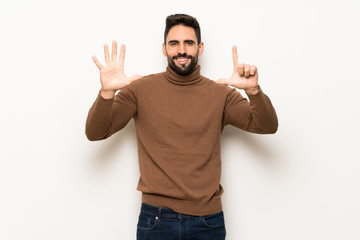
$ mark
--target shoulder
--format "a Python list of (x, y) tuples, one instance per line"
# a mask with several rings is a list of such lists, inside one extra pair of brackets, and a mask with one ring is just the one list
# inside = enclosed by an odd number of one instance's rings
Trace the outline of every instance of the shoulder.
[(238, 89), (231, 87), (227, 85), (221, 84), (216, 83), (216, 82), (205, 77), (203, 77), (205, 87), (210, 95), (214, 97), (220, 97), (226, 102), (245, 99)]
[(222, 93), (226, 95), (227, 95), (233, 91), (235, 90), (227, 85), (221, 84), (216, 83), (215, 81), (203, 76), (202, 77), (202, 81), (205, 87), (212, 90), (216, 92)]
[(147, 87), (147, 86), (156, 84), (159, 80), (164, 78), (164, 73), (162, 72), (160, 73), (158, 73), (146, 75), (139, 79), (134, 81), (128, 85), (128, 87), (135, 90), (139, 88)]

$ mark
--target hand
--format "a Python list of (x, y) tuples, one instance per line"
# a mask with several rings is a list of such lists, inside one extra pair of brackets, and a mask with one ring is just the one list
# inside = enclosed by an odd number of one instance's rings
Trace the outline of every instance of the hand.
[(140, 75), (135, 75), (131, 77), (127, 77), (124, 73), (125, 48), (125, 45), (121, 45), (119, 60), (117, 62), (117, 42), (113, 40), (112, 45), (112, 49), (111, 58), (110, 60), (108, 44), (105, 44), (104, 47), (105, 65), (102, 65), (96, 57), (97, 56), (91, 56), (94, 62), (100, 71), (100, 79), (102, 87), (100, 95), (105, 98), (113, 98), (116, 91), (126, 86), (132, 82), (143, 77)]
[(225, 84), (230, 85), (239, 89), (241, 89), (245, 90), (248, 95), (253, 95), (258, 93), (259, 91), (258, 78), (258, 73), (257, 69), (255, 65), (243, 64), (239, 64), (238, 61), (237, 47), (233, 45), (232, 51), (234, 68), (233, 73), (231, 77), (227, 79), (218, 79), (215, 83), (221, 84)]

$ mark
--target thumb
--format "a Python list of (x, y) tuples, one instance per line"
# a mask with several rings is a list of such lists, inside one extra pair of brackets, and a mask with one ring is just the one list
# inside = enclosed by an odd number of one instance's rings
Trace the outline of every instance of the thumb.
[(134, 75), (129, 78), (130, 82), (137, 80), (143, 77), (142, 76), (142, 75), (137, 74), (135, 75)]
[(221, 78), (221, 79), (216, 80), (216, 83), (219, 84), (228, 84), (228, 79)]

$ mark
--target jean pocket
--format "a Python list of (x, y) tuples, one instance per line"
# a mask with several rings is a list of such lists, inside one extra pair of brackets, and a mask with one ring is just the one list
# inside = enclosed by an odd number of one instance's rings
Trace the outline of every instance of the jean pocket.
[(139, 216), (138, 223), (137, 225), (138, 229), (145, 230), (150, 230), (156, 227), (158, 221), (158, 217), (141, 212)]
[(201, 217), (204, 225), (207, 227), (212, 228), (219, 228), (224, 226), (225, 224), (225, 222), (223, 212), (222, 212), (215, 214)]

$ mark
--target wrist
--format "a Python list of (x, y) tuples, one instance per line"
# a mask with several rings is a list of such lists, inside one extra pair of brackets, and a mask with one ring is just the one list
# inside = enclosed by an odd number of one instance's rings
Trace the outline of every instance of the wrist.
[(255, 87), (244, 89), (247, 95), (256, 95), (258, 92), (259, 94), (260, 88), (258, 84), (256, 87)]
[(110, 99), (114, 98), (115, 92), (116, 91), (110, 90), (105, 90), (101, 89), (100, 92), (101, 97), (105, 99)]

